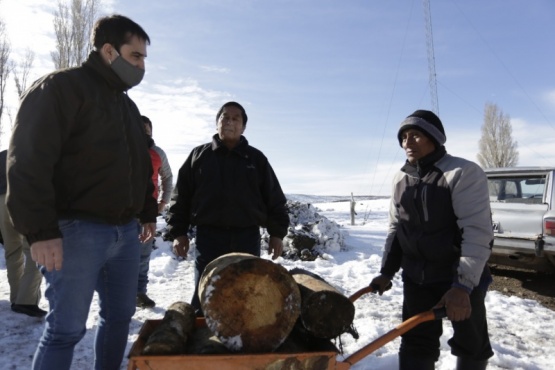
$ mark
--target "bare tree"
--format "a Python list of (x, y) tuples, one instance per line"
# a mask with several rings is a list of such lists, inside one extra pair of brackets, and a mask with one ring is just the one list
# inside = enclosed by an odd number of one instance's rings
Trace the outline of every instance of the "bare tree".
[(0, 21), (0, 135), (2, 131), (2, 119), (5, 108), (5, 92), (8, 80), (10, 74), (12, 69), (10, 61), (10, 55), (11, 49), (9, 41), (7, 35), (5, 24), (1, 18)]
[(69, 10), (66, 4), (62, 4), (61, 0), (58, 4), (58, 10), (55, 14), (54, 23), (54, 27), (56, 38), (56, 50), (50, 53), (56, 69), (66, 68), (71, 65), (70, 55), (71, 39), (71, 26), (69, 16)]
[(54, 15), (54, 28), (56, 36), (56, 50), (50, 54), (56, 69), (66, 68), (80, 65), (87, 57), (92, 48), (90, 41), (90, 34), (100, 6), (101, 0), (69, 0), (69, 5), (63, 0), (58, 0), (58, 8)]
[(518, 148), (518, 143), (512, 139), (512, 127), (509, 115), (503, 113), (496, 104), (490, 103), (486, 103), (484, 111), (484, 122), (481, 129), (482, 135), (479, 144), (479, 153), (476, 157), (483, 168), (503, 167), (512, 167), (517, 165), (519, 156)]
[(27, 49), (23, 60), (19, 63), (13, 65), (13, 75), (18, 95), (20, 97), (27, 87), (27, 82), (28, 76), (33, 64), (35, 55), (33, 51), (29, 49)]

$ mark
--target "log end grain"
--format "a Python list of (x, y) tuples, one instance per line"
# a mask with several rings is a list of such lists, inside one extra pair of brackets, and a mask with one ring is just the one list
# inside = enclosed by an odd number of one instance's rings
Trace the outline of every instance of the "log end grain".
[(334, 338), (346, 332), (350, 329), (354, 319), (355, 311), (354, 305), (342, 294), (330, 291), (321, 291), (313, 294), (305, 300), (304, 299), (301, 314), (301, 320), (305, 328), (316, 337), (323, 338)]
[(317, 338), (324, 338), (331, 339), (351, 330), (352, 323), (354, 319), (355, 308), (352, 302), (336, 288), (317, 275), (311, 272), (297, 268), (290, 271), (295, 281), (298, 283), (301, 294), (301, 308), (300, 321), (308, 333)]
[(233, 351), (252, 353), (273, 351), (283, 343), (291, 331), (300, 313), (300, 291), (295, 281), (286, 269), (268, 260), (242, 253), (231, 253), (217, 259), (209, 264), (202, 275), (199, 287), (201, 305), (206, 318), (207, 325), (227, 348)]

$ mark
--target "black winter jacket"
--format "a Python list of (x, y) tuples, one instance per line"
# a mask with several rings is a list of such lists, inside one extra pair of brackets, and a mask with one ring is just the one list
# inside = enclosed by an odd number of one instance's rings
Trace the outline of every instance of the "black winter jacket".
[(168, 225), (168, 237), (173, 238), (186, 235), (190, 225), (204, 225), (220, 227), (242, 227), (259, 226), (267, 228), (269, 235), (282, 238), (286, 235), (289, 224), (289, 216), (285, 206), (286, 200), (276, 176), (267, 159), (261, 151), (249, 145), (247, 140), (243, 136), (237, 147), (231, 150), (227, 149), (219, 139), (218, 135), (214, 135), (212, 142), (194, 148), (179, 171), (177, 182), (173, 192), (167, 221)]
[(153, 197), (152, 167), (147, 145), (147, 138), (138, 109), (125, 92), (127, 88), (119, 78), (103, 61), (97, 52), (92, 52), (82, 66), (54, 72), (39, 79), (24, 93), (16, 119), (8, 155), (8, 184), (7, 203), (15, 228), (26, 237), (30, 243), (61, 237), (57, 221), (61, 218), (76, 218), (112, 224), (124, 224), (138, 216), (143, 223), (156, 221), (157, 209), (156, 201)]

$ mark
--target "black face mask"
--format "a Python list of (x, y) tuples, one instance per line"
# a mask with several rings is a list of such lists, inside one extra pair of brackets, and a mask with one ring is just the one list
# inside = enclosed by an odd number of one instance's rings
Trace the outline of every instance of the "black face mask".
[(142, 80), (146, 71), (133, 65), (127, 61), (118, 53), (118, 55), (115, 60), (111, 62), (110, 67), (126, 85), (130, 88), (135, 86), (139, 84)]

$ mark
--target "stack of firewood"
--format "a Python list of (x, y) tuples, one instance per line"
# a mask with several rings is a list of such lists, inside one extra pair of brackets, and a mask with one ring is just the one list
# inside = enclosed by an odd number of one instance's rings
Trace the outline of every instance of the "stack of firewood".
[(301, 269), (288, 270), (272, 261), (241, 253), (230, 253), (215, 260), (208, 265), (200, 279), (199, 296), (206, 326), (195, 325), (196, 320), (192, 306), (183, 302), (176, 302), (169, 307), (161, 323), (148, 338), (143, 350), (143, 355), (170, 355), (192, 353), (219, 353), (232, 352), (255, 353), (304, 350), (298, 346), (308, 346), (311, 342), (335, 338), (350, 330), (354, 317), (354, 305), (349, 299), (317, 275)]

